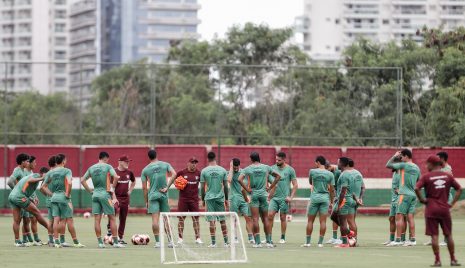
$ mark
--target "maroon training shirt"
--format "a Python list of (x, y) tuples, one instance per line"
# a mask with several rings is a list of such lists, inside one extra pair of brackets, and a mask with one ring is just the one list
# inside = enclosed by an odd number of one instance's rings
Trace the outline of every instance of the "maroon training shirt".
[(185, 178), (188, 182), (188, 183), (184, 189), (185, 190), (179, 191), (180, 192), (179, 199), (185, 201), (190, 201), (188, 200), (197, 201), (199, 200), (199, 192), (200, 174), (201, 174), (199, 170), (197, 170), (193, 172), (188, 171), (187, 167), (186, 169), (182, 170), (178, 172), (176, 177), (181, 176)]
[(115, 168), (115, 170), (118, 176), (120, 176), (117, 185), (115, 189), (115, 194), (119, 202), (129, 202), (129, 197), (128, 193), (129, 187), (129, 183), (135, 181), (135, 178), (133, 172), (129, 170), (121, 171), (117, 168)]
[(450, 206), (448, 203), (449, 194), (451, 186), (457, 190), (461, 188), (461, 187), (451, 174), (441, 171), (433, 171), (422, 176), (420, 180), (417, 182), (416, 187), (420, 189), (424, 187), (426, 195), (427, 201), (425, 212), (425, 217), (430, 218), (446, 218), (450, 217)]

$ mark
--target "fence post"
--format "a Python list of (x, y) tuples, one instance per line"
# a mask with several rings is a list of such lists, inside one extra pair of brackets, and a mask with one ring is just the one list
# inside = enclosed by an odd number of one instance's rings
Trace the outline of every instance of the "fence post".
[(7, 200), (8, 196), (7, 191), (8, 191), (7, 187), (8, 169), (8, 114), (8, 106), (9, 108), (8, 101), (8, 64), (6, 61), (4, 64), (4, 73), (4, 87), (5, 85), (4, 92), (4, 105), (3, 132), (4, 154), (4, 207), (6, 208), (8, 207), (7, 203), (8, 204)]

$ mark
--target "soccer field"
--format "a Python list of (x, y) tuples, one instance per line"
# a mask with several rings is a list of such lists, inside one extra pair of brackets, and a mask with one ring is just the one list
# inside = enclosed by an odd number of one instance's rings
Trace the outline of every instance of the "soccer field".
[[(318, 226), (314, 231), (311, 248), (300, 248), (305, 238), (305, 224), (302, 217), (289, 224), (287, 237), (288, 243), (284, 245), (279, 244), (273, 249), (262, 248), (256, 250), (247, 244), (247, 251), (249, 260), (248, 264), (236, 264), (242, 267), (283, 267), (292, 265), (293, 268), (314, 266), (322, 267), (428, 267), (433, 261), (433, 255), (430, 247), (421, 245), (428, 239), (424, 235), (424, 223), (423, 218), (417, 217), (417, 233), (418, 247), (406, 247), (389, 248), (379, 245), (388, 238), (386, 217), (360, 217), (358, 221), (359, 229), (359, 248), (339, 249), (328, 246), (324, 248), (319, 248), (314, 245), (318, 237)], [(57, 249), (44, 246), (40, 247), (18, 248), (13, 247), (13, 237), (11, 227), (11, 217), (0, 217), (0, 259), (3, 267), (146, 267), (161, 266), (159, 249), (153, 248), (153, 238), (149, 246), (137, 246), (129, 245), (124, 249), (98, 249), (93, 229), (93, 220), (80, 217), (75, 218), (77, 232), (79, 240), (88, 247), (81, 249), (67, 248)], [(151, 222), (149, 217), (129, 216), (126, 233), (126, 241), (130, 240), (131, 235), (137, 233), (151, 233)], [(454, 224), (457, 258), (461, 261), (465, 261), (463, 255), (465, 244), (465, 238), (463, 234), (465, 227), (465, 218), (454, 219)], [(443, 265), (448, 267), (449, 259), (446, 247), (441, 247), (441, 253)], [(274, 224), (274, 241), (278, 242), (280, 233), (278, 224)], [(47, 239), (45, 230), (41, 226), (40, 235), (43, 240)], [(215, 267), (222, 266), (229, 267), (232, 265), (222, 265), (214, 264)], [(325, 240), (330, 237), (330, 231), (328, 231)], [(71, 242), (68, 233), (67, 240)]]

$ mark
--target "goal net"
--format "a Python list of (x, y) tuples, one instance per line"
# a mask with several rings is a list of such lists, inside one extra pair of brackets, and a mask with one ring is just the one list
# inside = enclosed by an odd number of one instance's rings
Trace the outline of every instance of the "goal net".
[(211, 263), (240, 263), (247, 262), (247, 256), (241, 224), (244, 220), (239, 218), (237, 214), (233, 212), (171, 212), (167, 213), (161, 213), (160, 218), (161, 263), (166, 264)]

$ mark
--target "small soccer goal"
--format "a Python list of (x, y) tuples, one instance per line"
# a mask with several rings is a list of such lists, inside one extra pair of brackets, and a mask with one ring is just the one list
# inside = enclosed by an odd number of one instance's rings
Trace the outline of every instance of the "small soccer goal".
[(161, 264), (195, 264), (218, 263), (242, 263), (247, 262), (247, 256), (241, 224), (245, 226), (244, 220), (238, 217), (237, 213), (231, 212), (171, 212), (160, 214), (160, 230)]

